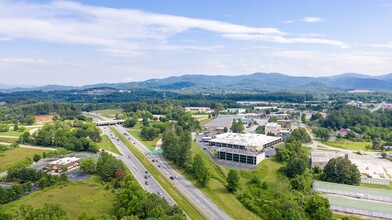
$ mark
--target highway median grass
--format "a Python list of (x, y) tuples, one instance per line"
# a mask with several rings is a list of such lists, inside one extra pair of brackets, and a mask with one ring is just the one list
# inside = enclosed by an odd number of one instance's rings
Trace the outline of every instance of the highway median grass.
[(110, 140), (108, 136), (107, 135), (103, 135), (101, 136), (102, 138), (101, 142), (97, 143), (98, 147), (101, 149), (107, 150), (114, 153), (121, 155), (121, 154), (118, 150)]
[[(161, 137), (161, 135), (158, 136), (158, 137), (151, 141), (145, 140), (142, 138), (140, 132), (142, 128), (142, 124), (139, 122), (132, 128), (126, 129), (130, 134), (136, 138), (144, 145), (151, 150), (154, 150), (156, 147), (157, 142), (158, 142)], [(153, 124), (153, 122), (150, 122), (150, 124)]]
[(169, 194), (191, 219), (207, 219), (203, 214), (202, 210), (196, 209), (188, 199), (178, 190), (172, 185), (170, 181), (163, 177), (155, 167), (151, 163), (142, 152), (139, 151), (125, 136), (120, 133), (113, 127), (109, 127), (114, 134), (122, 141), (135, 156), (143, 165), (147, 170)]

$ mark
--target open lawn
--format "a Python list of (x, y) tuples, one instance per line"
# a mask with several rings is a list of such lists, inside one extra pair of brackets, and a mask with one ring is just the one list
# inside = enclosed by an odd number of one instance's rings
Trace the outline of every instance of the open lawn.
[(205, 219), (202, 210), (197, 210), (185, 196), (179, 191), (174, 187), (172, 185), (170, 181), (163, 177), (161, 175), (157, 169), (152, 165), (150, 161), (146, 159), (145, 155), (136, 148), (124, 135), (119, 133), (117, 130), (110, 126), (111, 131), (122, 141), (135, 156), (143, 165), (147, 170), (158, 182), (168, 193), (176, 202), (188, 215), (192, 219)]
[(0, 142), (13, 143), (14, 143), (18, 140), (17, 136), (16, 138), (6, 137), (1, 137), (0, 135)]
[(106, 109), (104, 110), (97, 110), (92, 112), (96, 113), (110, 118), (115, 118), (115, 115), (118, 113), (123, 113), (123, 110), (121, 109)]
[(71, 219), (77, 219), (80, 214), (84, 212), (92, 216), (104, 214), (114, 214), (114, 209), (115, 195), (109, 190), (105, 190), (103, 186), (99, 182), (99, 177), (94, 177), (84, 182), (76, 182), (68, 183), (65, 185), (52, 187), (35, 192), (3, 206), (6, 212), (13, 212), (22, 204), (32, 205), (35, 208), (42, 207), (44, 203), (56, 204), (61, 205), (64, 210), (70, 215)]
[(1, 172), (5, 171), (8, 167), (9, 166), (17, 161), (21, 160), (27, 157), (28, 157), (32, 159), (34, 154), (41, 154), (46, 151), (44, 150), (37, 149), (23, 148), (17, 148), (15, 149), (3, 152), (0, 152), (0, 172)]
[[(152, 150), (154, 150), (156, 146), (157, 143), (161, 137), (161, 135), (158, 136), (158, 137), (151, 141), (145, 140), (141, 137), (140, 133), (142, 125), (142, 123), (138, 122), (135, 126), (135, 127), (128, 129), (127, 130), (129, 133), (141, 142), (147, 147)], [(150, 124), (153, 124), (153, 122), (150, 122)]]
[(19, 131), (15, 131), (12, 129), (8, 130), (10, 131), (4, 132), (0, 132), (0, 136), (13, 136), (18, 137), (24, 133), (25, 132), (30, 130), (32, 129), (26, 128), (27, 129), (23, 132)]
[(114, 153), (121, 155), (117, 148), (114, 145), (110, 140), (107, 135), (103, 135), (101, 136), (102, 138), (101, 142), (97, 143), (98, 147), (101, 149), (107, 150)]
[[(194, 140), (192, 143), (192, 155), (197, 155), (195, 154), (201, 155), (206, 165), (210, 169), (212, 176), (211, 180), (206, 187), (197, 186), (204, 194), (234, 219), (259, 219), (259, 217), (242, 205), (240, 201), (236, 199), (235, 195), (227, 191), (225, 187), (226, 177), (225, 173), (229, 171), (219, 166), (199, 147)], [(192, 181), (194, 180), (190, 175), (185, 176)]]
[(332, 141), (322, 142), (325, 144), (334, 147), (351, 150), (355, 150), (370, 151), (375, 151), (371, 149), (367, 150), (365, 146), (368, 145), (372, 145), (372, 143), (370, 142), (356, 142), (348, 140), (338, 140), (336, 141)]

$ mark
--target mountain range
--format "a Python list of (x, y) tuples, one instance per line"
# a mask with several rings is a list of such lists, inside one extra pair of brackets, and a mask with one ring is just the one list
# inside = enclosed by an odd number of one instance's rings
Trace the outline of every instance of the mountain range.
[(107, 83), (88, 85), (77, 87), (73, 86), (53, 85), (48, 85), (40, 87), (16, 86), (0, 84), (0, 90), (7, 92), (20, 91), (46, 91), (69, 90), (79, 90), (97, 88), (109, 88), (126, 90), (140, 88), (162, 90), (191, 90), (210, 91), (214, 90), (235, 91), (267, 91), (290, 90), (369, 90), (392, 90), (392, 73), (378, 76), (373, 76), (354, 73), (347, 73), (338, 75), (322, 77), (313, 77), (291, 76), (279, 73), (255, 73), (248, 75), (239, 75), (235, 76), (219, 75), (192, 75), (174, 76), (162, 79), (150, 79), (145, 81), (121, 83)]

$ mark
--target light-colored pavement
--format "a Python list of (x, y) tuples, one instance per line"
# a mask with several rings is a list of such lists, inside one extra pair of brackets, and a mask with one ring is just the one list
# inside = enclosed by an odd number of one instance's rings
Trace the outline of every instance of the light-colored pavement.
[(158, 171), (167, 178), (174, 177), (173, 183), (174, 183), (178, 190), (190, 200), (198, 209), (203, 211), (206, 216), (210, 219), (214, 219), (218, 220), (225, 219), (230, 219), (232, 218), (223, 211), (199, 190), (189, 181), (175, 170), (169, 163), (167, 163), (161, 154), (155, 155), (149, 155), (150, 150), (139, 141), (136, 138), (126, 131), (126, 129), (119, 125), (114, 128), (122, 134), (126, 133), (125, 134), (138, 150), (147, 156), (151, 160), (159, 161), (160, 167), (158, 167), (158, 163), (154, 162), (153, 164)]
[(315, 135), (310, 132), (306, 127), (304, 123), (300, 122), (298, 126), (305, 128), (309, 134), (311, 138), (312, 144), (304, 144), (312, 148), (312, 151), (323, 151), (322, 149), (318, 149), (317, 146), (321, 146), (327, 150), (338, 151), (348, 155), (348, 156), (353, 163), (357, 165), (361, 173), (367, 174), (377, 178), (383, 177), (392, 180), (392, 162), (381, 157), (379, 152), (373, 152), (365, 151), (363, 155), (356, 154), (359, 151), (339, 148), (333, 147), (322, 143), (316, 139)]

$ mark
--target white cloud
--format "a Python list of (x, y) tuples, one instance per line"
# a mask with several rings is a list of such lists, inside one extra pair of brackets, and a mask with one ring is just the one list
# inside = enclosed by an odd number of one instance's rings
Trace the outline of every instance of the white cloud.
[(370, 46), (376, 47), (379, 48), (392, 49), (392, 41), (389, 42), (384, 44), (371, 44)]
[(251, 40), (258, 37), (258, 40), (271, 41), (279, 43), (313, 43), (324, 44), (342, 47), (344, 43), (332, 40), (299, 38), (285, 38), (288, 34), (276, 28), (254, 27), (213, 20), (199, 19), (146, 12), (140, 10), (111, 8), (85, 5), (75, 2), (58, 0), (43, 4), (15, 1), (0, 1), (0, 33), (1, 39), (30, 39), (45, 42), (78, 45), (86, 45), (96, 47), (98, 51), (119, 56), (133, 56), (143, 54), (144, 50), (158, 49), (195, 50), (218, 49), (219, 45), (206, 46), (200, 45), (171, 45), (166, 41), (176, 35), (192, 29), (201, 30), (218, 34), (227, 38), (244, 40), (245, 36), (251, 36)]
[(291, 38), (286, 38), (282, 36), (259, 35), (254, 34), (226, 34), (222, 36), (232, 39), (243, 40), (253, 40), (258, 41), (256, 40), (278, 43), (304, 43), (323, 44), (330, 45), (339, 47), (344, 48), (348, 48), (349, 46), (345, 43), (341, 41), (333, 40), (318, 38), (295, 37)]
[(319, 23), (325, 21), (324, 19), (317, 17), (306, 17), (301, 20), (307, 23)]

